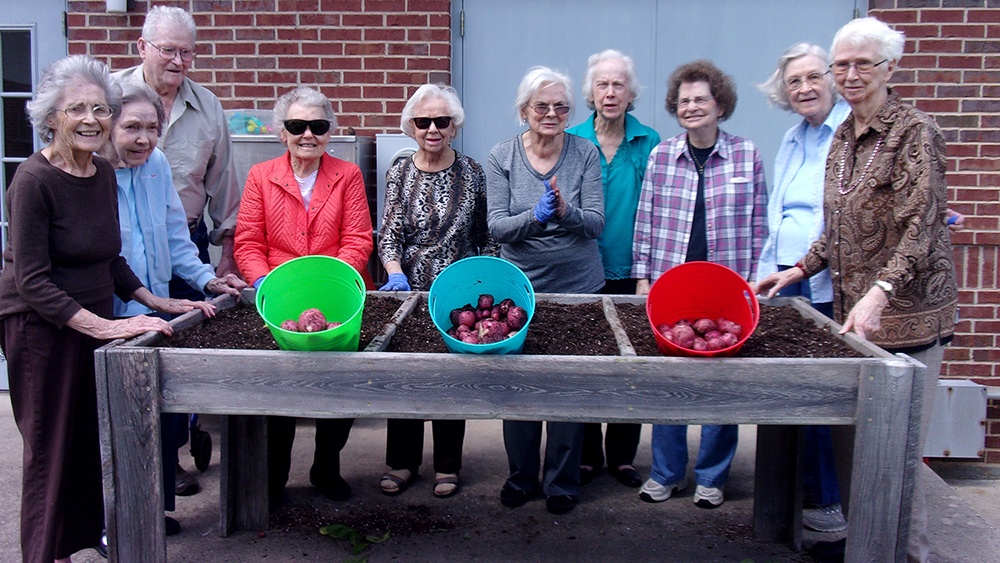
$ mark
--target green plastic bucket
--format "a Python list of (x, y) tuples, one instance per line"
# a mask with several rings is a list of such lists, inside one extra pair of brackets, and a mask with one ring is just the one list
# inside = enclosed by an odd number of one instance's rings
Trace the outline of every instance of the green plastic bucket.
[[(428, 299), (430, 316), (449, 350), (454, 353), (491, 354), (508, 354), (521, 352), (535, 308), (535, 295), (529, 279), (517, 266), (505, 260), (492, 257), (481, 256), (465, 258), (450, 265), (437, 276), (430, 289)], [(480, 294), (492, 294), (498, 304), (502, 299), (510, 298), (519, 306), (525, 309), (528, 318), (524, 326), (513, 337), (492, 344), (467, 344), (448, 335), (445, 331), (451, 327), (450, 312), (467, 304), (475, 306)]]
[[(364, 282), (360, 274), (346, 262), (329, 256), (311, 255), (293, 259), (277, 267), (266, 276), (256, 293), (256, 304), (258, 312), (264, 320), (280, 348), (284, 350), (317, 351), (356, 351), (359, 343), (363, 309), (366, 295)], [(311, 308), (318, 308), (326, 317), (328, 322), (342, 322), (338, 327), (314, 333), (302, 333), (280, 329), (281, 322), (291, 319), (296, 320), (303, 311)]]

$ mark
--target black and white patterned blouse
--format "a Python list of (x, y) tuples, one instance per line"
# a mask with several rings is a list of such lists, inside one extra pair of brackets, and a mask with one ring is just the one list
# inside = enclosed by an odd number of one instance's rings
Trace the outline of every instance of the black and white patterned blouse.
[(452, 263), (467, 257), (479, 255), (498, 256), (499, 248), (489, 234), (486, 218), (486, 183), (483, 168), (475, 161), (455, 150), (455, 162), (448, 168), (438, 172), (426, 172), (419, 170), (410, 157), (398, 162), (387, 172), (384, 216), (378, 244), (379, 257), (383, 263), (399, 261), (413, 291), (427, 291), (439, 273)]

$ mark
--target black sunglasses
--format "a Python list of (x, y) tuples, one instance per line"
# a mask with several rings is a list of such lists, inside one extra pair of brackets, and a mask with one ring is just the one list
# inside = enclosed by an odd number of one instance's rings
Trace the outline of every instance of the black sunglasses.
[(324, 119), (308, 120), (291, 119), (283, 121), (285, 129), (291, 134), (296, 135), (302, 135), (308, 127), (314, 135), (324, 135), (329, 131), (331, 125), (330, 121)]
[(429, 128), (432, 122), (439, 130), (447, 128), (450, 124), (452, 120), (452, 116), (442, 116), (433, 118), (427, 117), (414, 117), (413, 120), (414, 125), (417, 129), (424, 130)]

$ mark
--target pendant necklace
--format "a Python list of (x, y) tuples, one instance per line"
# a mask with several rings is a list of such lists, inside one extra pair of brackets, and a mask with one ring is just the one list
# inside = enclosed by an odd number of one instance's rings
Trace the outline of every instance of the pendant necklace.
[(695, 155), (694, 148), (689, 139), (687, 139), (687, 143), (689, 150), (689, 154), (693, 162), (695, 163), (699, 176), (704, 176), (704, 170), (707, 160), (706, 158), (706, 163), (699, 162), (698, 158)]

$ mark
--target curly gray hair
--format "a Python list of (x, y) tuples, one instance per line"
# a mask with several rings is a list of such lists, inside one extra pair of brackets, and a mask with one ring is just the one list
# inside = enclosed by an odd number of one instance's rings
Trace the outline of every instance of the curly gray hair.
[(66, 87), (76, 80), (95, 85), (104, 91), (107, 105), (111, 108), (113, 117), (117, 118), (121, 111), (122, 99), (122, 89), (109, 73), (107, 65), (85, 55), (72, 55), (55, 62), (46, 69), (33, 97), (26, 105), (28, 116), (37, 135), (43, 142), (50, 143), (53, 139), (54, 131), (47, 121), (55, 113), (62, 102)]
[(337, 119), (334, 113), (332, 104), (328, 98), (316, 89), (305, 86), (300, 86), (279, 97), (274, 106), (272, 117), (272, 129), (278, 137), (284, 128), (284, 122), (287, 118), (288, 111), (291, 105), (297, 103), (303, 106), (319, 108), (323, 110), (324, 116), (331, 124), (331, 131), (338, 127)]
[(892, 29), (888, 25), (873, 17), (856, 18), (847, 23), (835, 34), (830, 51), (835, 58), (839, 46), (843, 45), (858, 46), (870, 42), (875, 44), (877, 56), (891, 61), (898, 62), (902, 56), (905, 44), (905, 37), (903, 33)]
[(451, 123), (455, 130), (456, 137), (465, 121), (465, 113), (455, 88), (441, 83), (436, 84), (425, 84), (419, 87), (406, 103), (402, 111), (400, 123), (400, 128), (407, 136), (415, 137), (415, 131), (413, 119), (417, 106), (429, 99), (443, 99), (449, 106), (449, 115), (453, 118)]
[(599, 53), (591, 55), (588, 60), (588, 66), (583, 80), (582, 91), (587, 107), (592, 110), (596, 109), (593, 99), (593, 83), (596, 66), (601, 62), (606, 60), (619, 59), (624, 63), (628, 80), (627, 87), (632, 96), (632, 100), (625, 111), (632, 111), (635, 107), (634, 103), (640, 96), (642, 88), (637, 76), (635, 64), (632, 58), (614, 49), (608, 49)]
[[(812, 44), (802, 42), (794, 45), (788, 49), (779, 57), (776, 69), (766, 81), (757, 87), (765, 94), (769, 106), (776, 106), (788, 111), (792, 111), (788, 91), (784, 83), (786, 67), (793, 61), (805, 56), (814, 56), (820, 60), (825, 68), (830, 64), (829, 54), (822, 47)], [(828, 76), (827, 81), (832, 94), (834, 103), (839, 99), (834, 80)]]

